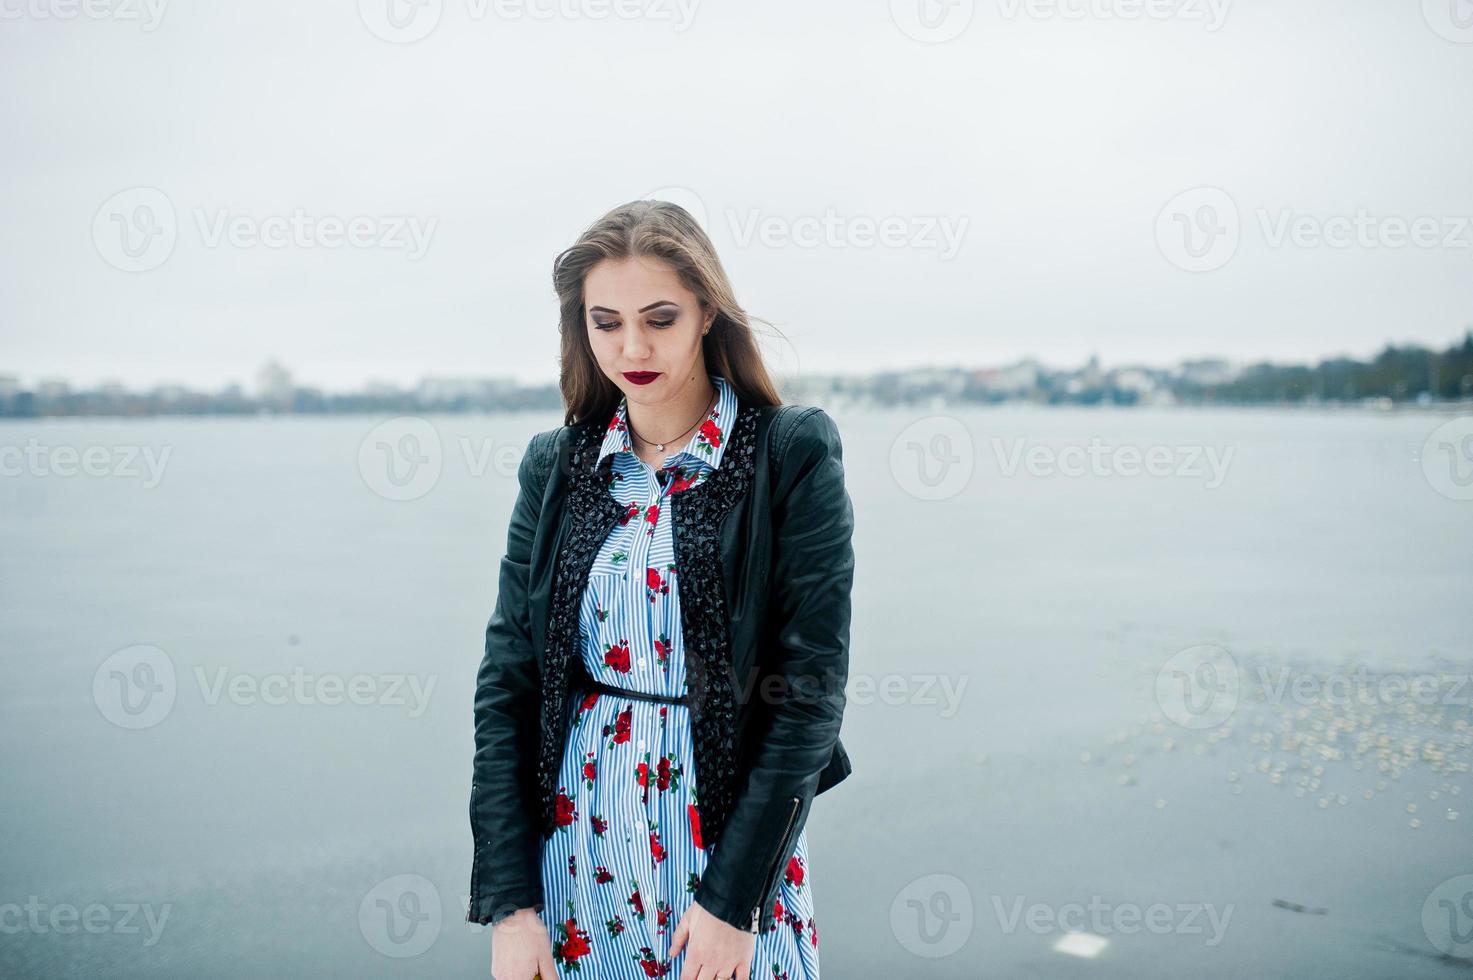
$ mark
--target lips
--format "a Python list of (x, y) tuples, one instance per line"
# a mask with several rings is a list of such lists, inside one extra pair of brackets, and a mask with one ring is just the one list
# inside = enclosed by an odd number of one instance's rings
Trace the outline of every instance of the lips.
[(650, 383), (660, 376), (660, 372), (624, 372), (624, 377), (632, 383), (642, 385)]

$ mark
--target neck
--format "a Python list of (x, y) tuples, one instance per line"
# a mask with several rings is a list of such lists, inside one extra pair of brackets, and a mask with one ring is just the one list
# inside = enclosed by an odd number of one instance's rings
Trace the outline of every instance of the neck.
[(637, 436), (632, 438), (636, 452), (655, 452), (652, 444), (662, 442), (666, 445), (665, 455), (678, 450), (696, 429), (704, 418), (715, 398), (716, 388), (706, 373), (698, 370), (670, 397), (657, 404), (644, 404), (626, 403), (626, 412), (629, 423)]

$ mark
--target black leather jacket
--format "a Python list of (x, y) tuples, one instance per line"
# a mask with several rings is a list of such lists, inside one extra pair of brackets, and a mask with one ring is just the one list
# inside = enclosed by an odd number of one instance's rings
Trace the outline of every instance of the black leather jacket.
[[(823, 409), (807, 406), (756, 407), (741, 401), (721, 464), (704, 482), (670, 496), (676, 564), (680, 571), (682, 620), (696, 772), (701, 775), (700, 826), (708, 860), (694, 899), (723, 921), (748, 930), (769, 930), (778, 885), (815, 798), (851, 773), (839, 732), (845, 703), (853, 570), (853, 506), (845, 488), (839, 432)], [(556, 782), (571, 714), (569, 693), (579, 655), (579, 608), (589, 569), (621, 509), (605, 484), (609, 461), (595, 471), (606, 420), (548, 430), (532, 436), (519, 467), (520, 492), (513, 511), (475, 694), (475, 751), (469, 815), (475, 844), (467, 921), (492, 924), (522, 907), (543, 908), (539, 845), (554, 829)]]

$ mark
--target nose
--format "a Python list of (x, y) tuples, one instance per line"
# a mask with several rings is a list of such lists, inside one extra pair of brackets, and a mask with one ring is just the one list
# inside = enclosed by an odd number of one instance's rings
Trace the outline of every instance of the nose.
[(642, 361), (649, 356), (651, 348), (645, 329), (642, 325), (630, 324), (624, 332), (624, 338), (623, 353), (626, 360), (633, 361)]

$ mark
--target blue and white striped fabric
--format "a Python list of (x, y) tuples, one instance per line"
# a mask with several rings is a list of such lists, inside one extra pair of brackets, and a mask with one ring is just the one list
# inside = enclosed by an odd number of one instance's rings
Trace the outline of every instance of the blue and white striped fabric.
[[(676, 926), (692, 902), (708, 859), (699, 837), (699, 774), (694, 771), (689, 710), (686, 706), (594, 693), (569, 706), (574, 720), (561, 762), (557, 831), (542, 847), (543, 919), (548, 928), (560, 976), (617, 980), (680, 975), (689, 946), (672, 959), (667, 955)], [(738, 407), (735, 391), (724, 377), (710, 376), (719, 393), (715, 405), (682, 450), (667, 456), (659, 472), (633, 454), (623, 399), (611, 418), (599, 459), (613, 453), (609, 490), (627, 509), (606, 540), (591, 569), (580, 613), (583, 662), (593, 678), (624, 688), (671, 695), (686, 694), (679, 589), (667, 499), (705, 480), (720, 464)], [(817, 980), (820, 969), (804, 828), (782, 879), (774, 927), (757, 937), (751, 977)]]

